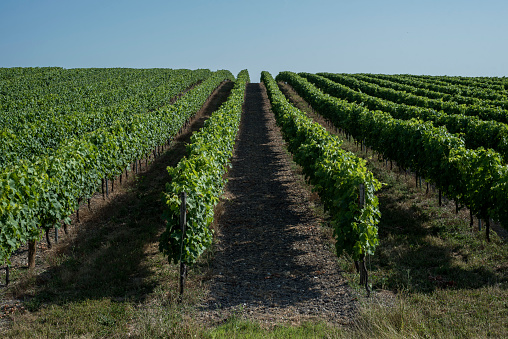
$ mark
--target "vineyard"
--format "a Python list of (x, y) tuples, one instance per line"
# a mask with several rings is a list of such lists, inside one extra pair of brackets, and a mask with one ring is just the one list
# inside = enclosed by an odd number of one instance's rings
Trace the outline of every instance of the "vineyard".
[[(346, 337), (383, 336), (380, 327), (396, 336), (466, 336), (474, 329), (473, 337), (507, 335), (508, 237), (508, 79), (435, 76), (280, 72), (275, 76), (262, 71), (260, 84), (251, 84), (247, 69), (235, 76), (228, 70), (142, 69), (74, 69), (48, 68), (0, 68), (0, 255), (2, 283), (0, 329), (10, 337), (79, 335), (156, 337), (219, 336), (242, 335), (238, 325), (265, 337), (279, 324), (291, 335), (307, 337), (309, 328), (317, 336)], [(73, 332), (65, 332), (58, 324), (70, 324), (82, 316)], [(260, 321), (259, 329), (241, 321)]]

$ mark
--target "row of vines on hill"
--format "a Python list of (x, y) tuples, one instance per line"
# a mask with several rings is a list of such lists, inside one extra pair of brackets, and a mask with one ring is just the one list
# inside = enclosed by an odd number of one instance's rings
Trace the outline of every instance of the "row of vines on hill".
[[(170, 262), (189, 264), (193, 264), (206, 249), (211, 245), (213, 234), (210, 228), (214, 215), (214, 208), (223, 192), (226, 181), (224, 175), (229, 167), (240, 123), (246, 88), (249, 78), (248, 70), (243, 70), (238, 75), (233, 89), (226, 102), (205, 122), (205, 126), (198, 132), (193, 134), (188, 149), (188, 156), (184, 158), (174, 167), (167, 167), (171, 180), (166, 186), (164, 197), (166, 208), (164, 215), (166, 222), (166, 229), (161, 238), (159, 248), (167, 256)], [(186, 212), (187, 226), (184, 232), (180, 227), (180, 208), (181, 202), (180, 195), (184, 191), (186, 195)]]
[(442, 111), (447, 114), (455, 114), (473, 116), (477, 116), (483, 120), (493, 120), (506, 123), (508, 122), (508, 110), (502, 108), (497, 106), (489, 106), (482, 103), (477, 103), (468, 105), (464, 104), (460, 104), (452, 101), (444, 101), (420, 96), (371, 83), (347, 75), (328, 73), (317, 73), (326, 77), (333, 81), (375, 97), (379, 97), (399, 104), (403, 104)]
[(299, 75), (305, 78), (325, 93), (350, 102), (363, 105), (370, 110), (379, 110), (388, 113), (396, 119), (409, 120), (414, 118), (432, 122), (434, 126), (445, 126), (448, 131), (463, 137), (467, 148), (475, 149), (481, 147), (494, 149), (502, 155), (505, 160), (508, 160), (508, 125), (495, 121), (487, 121), (479, 119), (478, 117), (455, 114), (447, 114), (442, 111), (438, 112), (432, 109), (424, 108), (403, 104), (399, 104), (380, 98), (363, 93), (319, 75), (307, 73), (299, 73)]
[(508, 108), (508, 93), (483, 89), (476, 86), (474, 87), (451, 85), (453, 84), (442, 85), (417, 79), (412, 79), (402, 78), (398, 76), (390, 75), (385, 75), (381, 77), (363, 74), (351, 74), (350, 76), (359, 80), (375, 84), (380, 86), (407, 93), (432, 99), (454, 102), (459, 104), (474, 105), (498, 106), (502, 108)]
[(492, 91), (498, 91), (503, 92), (508, 91), (508, 79), (505, 77), (473, 77), (451, 76), (441, 76), (419, 75), (401, 75), (402, 77), (409, 78), (414, 78), (430, 82), (446, 84), (450, 84), (458, 86), (475, 87), (483, 88)]
[(224, 81), (235, 77), (228, 71), (216, 71), (195, 87), (187, 92), (173, 104), (167, 104), (154, 110), (138, 112), (127, 117), (119, 119), (78, 137), (70, 137), (49, 155), (44, 155), (30, 159), (22, 159), (0, 170), (0, 256), (0, 260), (4, 262), (9, 259), (11, 253), (28, 241), (38, 240), (42, 231), (54, 227), (60, 227), (60, 221), (65, 220), (77, 209), (80, 200), (89, 198), (97, 189), (103, 178), (113, 178), (127, 169), (131, 163), (145, 156), (158, 146), (168, 142), (192, 115), (196, 113), (217, 86)]
[[(504, 222), (508, 219), (508, 170), (504, 164), (500, 155), (492, 150), (482, 148), (475, 150), (467, 149), (462, 139), (449, 133), (442, 127), (435, 127), (429, 122), (423, 122), (415, 119), (407, 120), (394, 119), (390, 114), (380, 111), (371, 111), (361, 105), (349, 102), (327, 95), (303, 78), (292, 72), (283, 72), (278, 75), (277, 80), (287, 82), (322, 115), (331, 121), (339, 128), (345, 131), (357, 139), (363, 141), (373, 149), (387, 158), (394, 160), (403, 168), (410, 168), (419, 175), (432, 182), (448, 196), (466, 206), (479, 217), (487, 221), (487, 233), (489, 228), (489, 217)], [(504, 227), (508, 227), (505, 222)]]
[(325, 209), (330, 213), (336, 241), (336, 247), (339, 254), (345, 252), (352, 256), (360, 269), (361, 277), (361, 283), (365, 285), (368, 292), (367, 278), (364, 257), (373, 254), (378, 244), (378, 230), (377, 226), (380, 216), (377, 197), (375, 191), (381, 188), (381, 184), (367, 168), (365, 160), (340, 148), (342, 141), (335, 135), (329, 133), (320, 125), (314, 122), (301, 111), (290, 104), (279, 89), (276, 82), (268, 72), (263, 72), (262, 76), (277, 122), (281, 127), (282, 132), (295, 161), (301, 166), (323, 202)]
[[(3, 127), (1, 132), (0, 157), (1, 169), (21, 159), (32, 160), (43, 155), (50, 155), (71, 137), (77, 138), (118, 121), (128, 120), (133, 116), (149, 112), (157, 108), (165, 106), (176, 96), (193, 85), (204, 80), (212, 74), (207, 70), (192, 71), (188, 70), (169, 71), (148, 73), (144, 72), (136, 73), (130, 77), (116, 76), (110, 81), (102, 81), (108, 85), (104, 86), (77, 83), (72, 87), (61, 89), (56, 89), (43, 98), (39, 98), (40, 104), (28, 107), (19, 108), (15, 110), (9, 106), (7, 111), (0, 113), (0, 122)], [(124, 71), (129, 74), (132, 70)]]

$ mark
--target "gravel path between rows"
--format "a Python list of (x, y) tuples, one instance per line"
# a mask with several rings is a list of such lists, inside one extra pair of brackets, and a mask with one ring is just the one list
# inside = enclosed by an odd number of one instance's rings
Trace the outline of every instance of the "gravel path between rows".
[(200, 308), (199, 319), (211, 325), (218, 324), (233, 316), (257, 320), (268, 326), (281, 323), (298, 324), (306, 320), (320, 320), (333, 324), (351, 324), (357, 312), (357, 302), (340, 273), (340, 268), (322, 229), (321, 221), (313, 210), (312, 193), (305, 189), (295, 170), (275, 121), (263, 84), (252, 83), (247, 85), (246, 99), (242, 121), (222, 206), (223, 210), (216, 226), (216, 245), (209, 283), (209, 291)]

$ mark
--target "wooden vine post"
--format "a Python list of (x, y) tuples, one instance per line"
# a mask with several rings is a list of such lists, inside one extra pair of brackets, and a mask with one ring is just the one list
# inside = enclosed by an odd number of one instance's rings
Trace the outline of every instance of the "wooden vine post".
[[(364, 285), (367, 292), (367, 296), (370, 296), (370, 289), (368, 283), (368, 273), (365, 262), (365, 254), (362, 254), (360, 260), (360, 261), (355, 262), (355, 267), (356, 265), (357, 270), (360, 274), (360, 285)], [(359, 185), (359, 200), (358, 202), (361, 210), (363, 208), (365, 204), (365, 186), (363, 183)]]
[(79, 206), (81, 202), (81, 198), (78, 198), (77, 200), (76, 215), (77, 221), (78, 223), (82, 222), (80, 220), (79, 210)]
[(101, 183), (102, 191), (103, 200), (105, 200), (105, 190), (104, 183), (104, 179), (101, 179)]
[(487, 217), (486, 222), (486, 229), (485, 227), (486, 233), (486, 238), (487, 242), (490, 242), (490, 219), (491, 218)]
[(31, 269), (35, 268), (36, 247), (36, 241), (32, 240), (28, 242), (29, 247), (28, 250), (28, 268)]
[(186, 229), (186, 193), (182, 192), (180, 195), (181, 202), (180, 207), (180, 228), (182, 231), (181, 241), (180, 260), (179, 258), (180, 264), (180, 275), (179, 294), (180, 292), (179, 302), (181, 302), (183, 297), (184, 290), (186, 277), (187, 273), (187, 268), (186, 264), (182, 262), (182, 257), (184, 246), (184, 241)]
[(45, 233), (46, 239), (49, 250), (50, 249), (52, 248), (52, 245), (49, 234), (49, 230), (47, 229), (46, 228)]

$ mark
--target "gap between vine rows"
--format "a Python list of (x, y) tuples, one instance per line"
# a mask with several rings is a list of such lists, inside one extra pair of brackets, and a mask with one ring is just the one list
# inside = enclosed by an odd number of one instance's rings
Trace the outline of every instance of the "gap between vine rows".
[(232, 317), (241, 317), (257, 321), (268, 327), (281, 323), (297, 324), (307, 320), (325, 321), (335, 325), (352, 323), (357, 311), (356, 298), (349, 289), (346, 281), (341, 275), (337, 259), (333, 252), (329, 232), (322, 228), (323, 219), (316, 214), (317, 196), (308, 189), (286, 149), (279, 129), (276, 124), (264, 86), (257, 83), (252, 83), (247, 86), (244, 110), (228, 180), (215, 227), (216, 233), (214, 249), (208, 279), (208, 292), (196, 317), (209, 326), (217, 325)]

